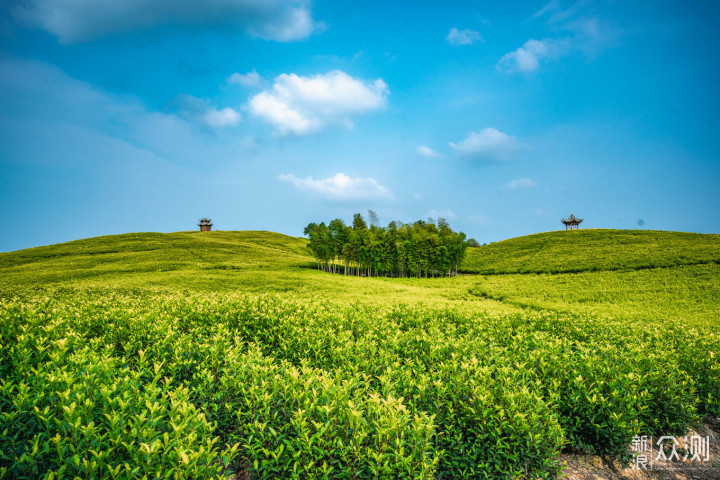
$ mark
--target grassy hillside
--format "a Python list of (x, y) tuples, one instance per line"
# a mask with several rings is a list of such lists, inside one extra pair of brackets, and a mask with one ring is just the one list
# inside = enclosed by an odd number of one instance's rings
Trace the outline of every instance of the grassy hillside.
[[(39, 290), (68, 290), (89, 289), (97, 291), (152, 291), (162, 293), (176, 292), (278, 294), (310, 299), (323, 299), (345, 303), (360, 301), (383, 304), (408, 303), (454, 303), (465, 300), (477, 304), (477, 298), (469, 292), (464, 279), (456, 278), (444, 283), (414, 279), (402, 281), (386, 278), (363, 278), (329, 274), (316, 270), (316, 264), (306, 248), (307, 240), (269, 232), (243, 231), (239, 232), (217, 232), (139, 233), (100, 237), (0, 254), (0, 294), (32, 296)], [(499, 313), (518, 312), (518, 308), (501, 302), (484, 301), (483, 311)]]
[[(185, 277), (210, 276), (217, 271), (289, 271), (313, 267), (314, 261), (306, 247), (308, 240), (270, 232), (244, 231), (240, 232), (215, 232), (137, 233), (99, 237), (0, 254), (0, 273), (11, 276), (15, 282), (50, 283), (102, 277), (105, 282), (122, 277), (141, 275), (153, 282), (152, 273), (175, 272), (175, 281)], [(461, 269), (464, 273), (495, 274), (522, 273), (566, 273), (629, 270), (690, 265), (720, 264), (720, 235), (652, 231), (601, 230), (578, 230), (549, 232), (514, 238), (469, 250)]]
[(598, 271), (629, 270), (676, 266), (720, 263), (720, 235), (657, 231), (589, 229), (591, 230), (558, 231), (542, 233), (510, 239), (481, 247), (469, 249), (467, 257), (461, 268), (462, 272), (488, 274), (513, 273), (564, 273)]
[(600, 230), (532, 235), (472, 250), (465, 268), (485, 273), (442, 278), (367, 278), (320, 273), (305, 248), (306, 240), (267, 232), (143, 233), (101, 237), (0, 255), (0, 426), (0, 478), (155, 478), (159, 473), (174, 478), (472, 479), (561, 478), (560, 451), (587, 452), (629, 461), (628, 447), (634, 435), (685, 435), (703, 416), (720, 416), (720, 271), (717, 235)]
[(463, 270), (482, 273), (441, 279), (402, 279), (349, 277), (318, 272), (306, 246), (308, 240), (269, 232), (217, 232), (139, 233), (100, 237), (0, 254), (0, 291), (13, 295), (57, 288), (120, 291), (149, 290), (166, 293), (176, 292), (277, 294), (345, 303), (358, 301), (390, 305), (400, 303), (442, 304), (491, 313), (513, 313), (529, 309), (588, 314), (636, 320), (670, 318), (696, 323), (718, 318), (720, 308), (720, 236), (669, 232), (601, 230), (551, 232), (516, 238), (469, 250)]
[[(306, 240), (270, 232), (245, 231), (241, 232), (182, 232), (165, 234), (161, 233), (134, 233), (91, 238), (53, 245), (0, 254), (0, 268), (7, 269), (15, 267), (34, 268), (38, 271), (65, 273), (86, 269), (92, 270), (101, 267), (108, 267), (107, 273), (113, 272), (112, 267), (119, 271), (146, 271), (158, 268), (165, 270), (181, 270), (199, 266), (207, 268), (240, 268), (244, 267), (259, 268), (270, 262), (275, 268), (309, 261), (310, 257), (306, 249)], [(124, 268), (131, 263), (132, 268)]]

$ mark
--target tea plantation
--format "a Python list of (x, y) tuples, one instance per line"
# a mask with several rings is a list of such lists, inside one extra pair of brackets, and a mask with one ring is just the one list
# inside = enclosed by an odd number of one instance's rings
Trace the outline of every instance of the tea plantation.
[(590, 452), (627, 462), (634, 435), (681, 435), (706, 415), (720, 417), (720, 236), (642, 231), (584, 230), (533, 235), (472, 249), (460, 270), (470, 274), (436, 279), (357, 277), (319, 272), (305, 247), (307, 240), (266, 232), (221, 232), (141, 233), (97, 238), (0, 254), (0, 479), (161, 478), (495, 479), (560, 478), (563, 466), (557, 459), (562, 451)]

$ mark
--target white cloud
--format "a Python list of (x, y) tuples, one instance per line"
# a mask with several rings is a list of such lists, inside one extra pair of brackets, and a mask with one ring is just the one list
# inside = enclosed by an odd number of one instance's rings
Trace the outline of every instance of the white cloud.
[(353, 125), (350, 115), (384, 108), (389, 90), (383, 79), (378, 79), (373, 82), (364, 82), (355, 79), (341, 71), (335, 70), (323, 75), (304, 77), (293, 74), (283, 74), (275, 78), (273, 88), (262, 92), (252, 97), (249, 102), (250, 111), (255, 115), (273, 124), (278, 134), (307, 134), (315, 132), (330, 124), (339, 123), (351, 129)]
[(537, 186), (537, 182), (531, 179), (527, 178), (522, 178), (516, 179), (510, 181), (505, 185), (504, 190), (514, 190), (527, 188), (531, 188)]
[(531, 17), (532, 20), (548, 15), (547, 23), (553, 24), (565, 21), (569, 19), (575, 18), (583, 14), (581, 13), (589, 8), (587, 7), (592, 7), (593, 0), (578, 0), (574, 2), (567, 8), (563, 9), (559, 0), (552, 0), (544, 6)]
[(431, 148), (430, 148), (426, 146), (422, 145), (417, 147), (416, 152), (421, 155), (428, 157), (435, 158), (441, 157), (441, 154)]
[(442, 210), (432, 209), (426, 213), (427, 218), (432, 218), (436, 220), (439, 218), (443, 218), (447, 220), (453, 220), (457, 219), (457, 216), (452, 210), (448, 209)]
[[(21, 159), (24, 163), (51, 162), (59, 165), (90, 161), (100, 164), (110, 163), (110, 156), (121, 164), (125, 154), (130, 160), (133, 151), (141, 152), (135, 158), (142, 156), (183, 166), (205, 165), (208, 159), (236, 159), (240, 150), (233, 135), (229, 136), (233, 142), (229, 144), (225, 135), (209, 135), (206, 130), (194, 128), (192, 123), (202, 121), (199, 117), (149, 111), (132, 97), (112, 95), (93, 85), (73, 79), (54, 66), (36, 62), (0, 60), (0, 91), (6, 95), (0, 95), (0, 127), (7, 145), (13, 145), (14, 153), (5, 157)], [(206, 108), (197, 111), (198, 115), (210, 110), (202, 100), (195, 99), (194, 104)], [(108, 145), (117, 145), (112, 153)]]
[(466, 156), (494, 161), (504, 161), (512, 159), (515, 154), (518, 153), (522, 146), (516, 138), (508, 135), (493, 128), (486, 128), (478, 132), (470, 132), (467, 137), (457, 144), (450, 142), (449, 146), (459, 153)]
[(251, 36), (283, 42), (305, 39), (319, 26), (313, 21), (308, 0), (214, 0), (210, 2), (202, 2), (194, 0), (133, 0), (111, 1), (89, 0), (28, 0), (23, 6), (16, 9), (16, 16), (30, 26), (40, 28), (54, 34), (61, 43), (76, 43), (90, 40), (108, 35), (140, 30), (145, 30), (164, 25), (186, 25), (200, 27), (223, 25), (242, 28)]
[(553, 60), (558, 58), (567, 51), (567, 41), (553, 40), (551, 39), (539, 40), (530, 39), (521, 47), (512, 52), (508, 53), (501, 58), (497, 65), (498, 70), (513, 72), (531, 72), (537, 70), (542, 60), (551, 59)]
[(559, 0), (551, 0), (533, 15), (530, 19), (533, 20), (540, 17), (545, 15), (547, 13), (551, 12), (556, 11), (560, 8), (560, 4)]
[(479, 32), (472, 30), (468, 29), (458, 30), (457, 28), (453, 27), (446, 36), (446, 40), (449, 44), (457, 46), (460, 45), (470, 45), (475, 42), (484, 42), (483, 38), (480, 36)]
[(207, 101), (188, 95), (180, 95), (173, 101), (184, 117), (193, 120), (198, 121), (207, 126), (215, 129), (220, 128), (235, 126), (243, 119), (238, 111), (228, 107), (220, 109), (208, 105)]
[(211, 109), (205, 112), (200, 118), (205, 124), (213, 128), (220, 128), (237, 125), (240, 121), (241, 117), (239, 113), (231, 108), (227, 107), (220, 110), (216, 109)]
[(586, 58), (593, 58), (607, 48), (617, 46), (619, 40), (625, 33), (615, 22), (598, 15), (610, 4), (606, 2), (598, 2), (591, 0), (578, 0), (570, 3), (562, 2), (567, 8), (563, 8), (559, 0), (550, 0), (528, 20), (532, 21), (544, 18), (546, 24), (551, 26), (552, 30), (558, 32), (565, 32), (562, 38), (539, 40), (530, 40), (520, 48), (503, 56), (497, 65), (498, 70), (531, 72), (535, 70), (546, 60), (557, 60), (561, 57), (581, 52)]
[(234, 73), (228, 77), (227, 81), (232, 84), (236, 84), (249, 87), (258, 86), (262, 83), (262, 79), (258, 73), (254, 68), (253, 71), (246, 74)]
[(374, 178), (351, 178), (342, 173), (339, 173), (329, 178), (316, 180), (311, 176), (304, 178), (299, 178), (292, 174), (281, 174), (278, 178), (295, 186), (298, 190), (318, 195), (331, 200), (342, 201), (354, 201), (391, 200), (395, 197), (389, 190), (381, 185)]

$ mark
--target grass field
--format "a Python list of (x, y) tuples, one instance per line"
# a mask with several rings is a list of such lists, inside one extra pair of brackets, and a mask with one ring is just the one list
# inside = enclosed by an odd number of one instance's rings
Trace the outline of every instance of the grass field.
[(320, 273), (305, 247), (307, 240), (268, 232), (142, 233), (94, 238), (0, 255), (0, 478), (220, 478), (238, 474), (258, 478), (554, 478), (563, 470), (557, 459), (561, 451), (592, 452), (625, 461), (633, 435), (682, 435), (705, 415), (720, 416), (720, 236), (648, 231), (584, 230), (538, 234), (471, 249), (457, 277), (429, 279), (364, 278)]
[(720, 235), (656, 231), (610, 230), (590, 229), (541, 233), (512, 239), (477, 248), (471, 249), (462, 268), (463, 272), (487, 274), (530, 273), (565, 273), (607, 271), (624, 271), (675, 266), (716, 264), (720, 263)]

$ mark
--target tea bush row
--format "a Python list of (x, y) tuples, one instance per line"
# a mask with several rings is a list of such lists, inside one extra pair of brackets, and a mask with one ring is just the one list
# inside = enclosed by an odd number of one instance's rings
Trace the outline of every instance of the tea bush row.
[(720, 340), (711, 325), (688, 330), (672, 324), (629, 325), (606, 319), (535, 313), (497, 318), (482, 317), (469, 310), (320, 304), (265, 297), (221, 296), (204, 297), (107, 295), (97, 298), (78, 293), (61, 300), (6, 301), (0, 309), (0, 424), (0, 474), (8, 478), (213, 478), (245, 470), (254, 478), (555, 478), (561, 469), (557, 459), (561, 448), (591, 451), (627, 460), (627, 446), (635, 434), (681, 434), (703, 414), (719, 414), (720, 370), (716, 359)]

